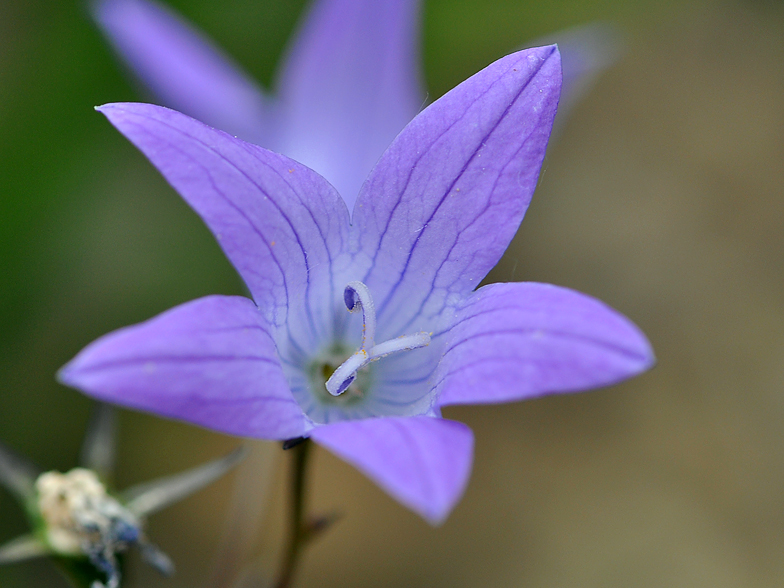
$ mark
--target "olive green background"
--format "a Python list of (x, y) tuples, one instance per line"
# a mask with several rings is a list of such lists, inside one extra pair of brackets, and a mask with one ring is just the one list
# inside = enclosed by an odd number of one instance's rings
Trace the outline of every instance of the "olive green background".
[[(310, 502), (317, 511), (339, 511), (344, 516), (305, 556), (297, 586), (428, 587), (775, 587), (784, 576), (784, 173), (784, 4), (772, 1), (598, 1), (426, 0), (423, 36), (426, 81), (433, 99), (486, 64), (533, 38), (601, 18), (624, 30), (626, 52), (577, 108), (549, 152), (537, 193), (517, 239), (489, 280), (545, 280), (597, 296), (627, 314), (648, 333), (659, 359), (654, 371), (612, 389), (508, 405), (448, 409), (445, 416), (466, 422), (476, 431), (476, 464), (466, 495), (444, 526), (434, 530), (345, 464), (320, 449), (315, 456)], [(88, 342), (115, 328), (145, 319), (178, 303), (210, 293), (241, 293), (241, 283), (204, 226), (140, 155), (92, 107), (100, 103), (147, 98), (125, 76), (80, 4), (70, 1), (0, 0), (0, 439), (46, 468), (72, 468), (91, 406), (87, 398), (54, 382), (54, 372)], [(171, 1), (267, 86), (303, 1)], [(148, 535), (173, 557), (179, 568), (176, 578), (163, 580), (131, 558), (127, 586), (209, 587), (206, 583), (232, 486), (228, 479), (151, 519)], [(117, 483), (121, 487), (196, 464), (235, 446), (238, 441), (188, 426), (123, 411)], [(259, 541), (251, 545), (269, 572), (280, 545), (285, 504), (281, 474), (266, 467), (242, 474), (249, 481), (242, 504), (250, 511), (263, 498), (269, 505)], [(48, 561), (0, 567), (0, 587), (66, 586)], [(7, 493), (0, 491), (0, 542), (26, 531), (23, 515)], [(272, 445), (258, 448), (253, 464), (283, 453)]]

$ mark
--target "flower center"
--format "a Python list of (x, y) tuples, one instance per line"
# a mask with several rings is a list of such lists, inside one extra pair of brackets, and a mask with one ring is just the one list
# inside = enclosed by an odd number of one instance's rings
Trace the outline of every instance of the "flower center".
[(396, 352), (416, 349), (426, 346), (430, 343), (430, 334), (422, 332), (411, 335), (406, 335), (377, 344), (375, 342), (376, 320), (375, 309), (371, 294), (366, 285), (359, 281), (353, 281), (348, 283), (344, 291), (344, 301), (350, 313), (361, 311), (363, 315), (363, 333), (361, 347), (332, 372), (325, 384), (327, 391), (333, 396), (338, 396), (344, 393), (356, 379), (358, 370), (372, 362)]

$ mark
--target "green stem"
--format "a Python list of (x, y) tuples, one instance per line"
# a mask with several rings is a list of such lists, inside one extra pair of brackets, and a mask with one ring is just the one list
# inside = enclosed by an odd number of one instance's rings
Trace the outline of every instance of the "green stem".
[(293, 453), (291, 488), (292, 492), (290, 542), (285, 554), (278, 582), (275, 588), (289, 588), (302, 549), (309, 537), (304, 523), (306, 466), (311, 444), (309, 438), (289, 450)]

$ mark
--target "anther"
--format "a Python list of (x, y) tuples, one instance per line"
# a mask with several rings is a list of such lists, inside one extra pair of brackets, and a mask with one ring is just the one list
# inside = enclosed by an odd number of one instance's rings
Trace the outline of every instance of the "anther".
[(366, 285), (358, 281), (353, 281), (348, 283), (344, 291), (344, 301), (350, 313), (361, 310), (363, 314), (363, 335), (361, 347), (335, 370), (325, 384), (328, 392), (334, 396), (338, 396), (347, 390), (356, 377), (357, 371), (371, 362), (396, 352), (401, 351), (411, 350), (426, 346), (430, 343), (430, 334), (423, 332), (399, 337), (376, 345), (375, 340), (376, 321), (375, 310), (371, 294)]

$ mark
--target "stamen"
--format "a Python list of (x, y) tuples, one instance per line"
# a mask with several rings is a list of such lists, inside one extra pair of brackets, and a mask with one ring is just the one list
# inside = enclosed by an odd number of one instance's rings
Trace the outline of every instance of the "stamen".
[(374, 361), (395, 352), (411, 350), (426, 346), (430, 343), (430, 335), (424, 332), (420, 332), (412, 335), (405, 335), (379, 344), (370, 349), (369, 354), (370, 361)]
[(362, 282), (353, 281), (348, 283), (344, 291), (344, 302), (350, 312), (357, 312), (360, 308), (363, 313), (363, 335), (361, 347), (335, 370), (327, 381), (325, 385), (329, 393), (334, 396), (338, 396), (347, 390), (356, 378), (357, 371), (371, 362), (396, 352), (410, 350), (426, 346), (430, 343), (430, 334), (422, 332), (411, 335), (405, 335), (376, 345), (374, 341), (376, 324), (375, 309), (369, 289)]
[(363, 336), (361, 349), (367, 349), (374, 346), (375, 333), (376, 327), (375, 307), (369, 290), (365, 284), (359, 281), (353, 281), (348, 283), (344, 291), (344, 301), (349, 311), (353, 313), (361, 309), (363, 313)]

